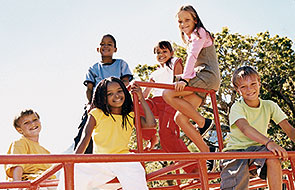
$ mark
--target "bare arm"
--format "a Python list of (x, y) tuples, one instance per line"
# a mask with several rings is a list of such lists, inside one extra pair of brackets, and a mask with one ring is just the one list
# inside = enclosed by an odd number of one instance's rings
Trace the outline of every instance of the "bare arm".
[[(143, 96), (144, 98), (148, 98), (149, 95), (152, 89), (153, 88), (146, 87), (143, 92)], [(149, 82), (156, 82), (152, 79), (151, 78)]]
[(285, 119), (286, 120), (281, 121), (279, 124), (280, 126), (292, 141), (295, 142), (295, 128), (291, 126), (289, 122)]
[(182, 64), (182, 59), (178, 58), (175, 63), (174, 66), (173, 72), (174, 76), (177, 75), (179, 75), (183, 73), (183, 68), (184, 68)]
[(125, 85), (126, 86), (130, 85), (129, 84), (129, 78), (130, 77), (126, 76), (121, 79), (122, 81)]
[(86, 98), (87, 96), (88, 102), (90, 104), (92, 100), (93, 90), (93, 83), (87, 83)]
[(138, 95), (138, 99), (141, 104), (142, 107), (144, 111), (145, 117), (141, 117), (141, 124), (142, 128), (154, 128), (156, 125), (156, 121), (153, 114), (145, 100), (145, 98), (143, 96), (140, 86), (136, 84), (133, 84), (131, 87), (131, 91), (136, 93)]
[(262, 134), (250, 125), (246, 119), (238, 119), (235, 123), (242, 133), (252, 140), (265, 145), (267, 146), (265, 147), (269, 150), (276, 155), (284, 158), (285, 160), (288, 156), (286, 150), (278, 145), (274, 142), (272, 141), (270, 142), (266, 145), (266, 144), (269, 140), (269, 138), (268, 138)]
[(90, 141), (92, 133), (94, 129), (94, 127), (96, 124), (95, 118), (91, 115), (90, 114), (86, 124), (86, 128), (85, 129), (82, 137), (82, 141), (80, 142), (76, 151), (75, 154), (83, 154), (85, 151)]
[(22, 179), (23, 172), (23, 168), (21, 166), (17, 166), (13, 168), (13, 181), (21, 181)]

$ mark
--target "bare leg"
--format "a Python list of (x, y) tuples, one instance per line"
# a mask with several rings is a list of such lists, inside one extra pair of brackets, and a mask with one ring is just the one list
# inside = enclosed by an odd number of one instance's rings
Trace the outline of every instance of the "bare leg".
[[(205, 118), (198, 112), (196, 110), (200, 105), (202, 101), (202, 99), (190, 91), (185, 91), (177, 92), (173, 90), (165, 90), (163, 93), (163, 99), (175, 109), (180, 112), (184, 115), (196, 122), (198, 126), (203, 127), (205, 123)], [(185, 98), (179, 98), (179, 96), (183, 96)]]
[(268, 159), (266, 160), (267, 168), (267, 175), (268, 185), (270, 190), (281, 190), (282, 188), (282, 171), (281, 164), (279, 159)]
[(205, 142), (204, 142), (202, 137), (198, 131), (196, 129), (191, 123), (188, 117), (179, 112), (178, 111), (175, 117), (175, 122), (180, 126), (183, 131), (194, 143), (199, 149), (202, 152), (209, 152), (209, 148)]
[[(195, 144), (199, 149), (202, 152), (209, 152), (209, 148), (203, 140), (202, 136), (200, 134), (196, 129), (191, 123), (189, 120), (190, 119), (194, 120), (199, 126), (203, 126), (205, 122), (205, 119), (196, 110), (200, 105), (202, 101), (203, 100), (192, 92), (187, 91), (177, 92), (173, 90), (165, 90), (163, 94), (163, 97), (165, 101), (178, 111), (175, 116), (175, 121), (184, 132)], [(179, 96), (183, 96), (183, 98), (179, 98)]]

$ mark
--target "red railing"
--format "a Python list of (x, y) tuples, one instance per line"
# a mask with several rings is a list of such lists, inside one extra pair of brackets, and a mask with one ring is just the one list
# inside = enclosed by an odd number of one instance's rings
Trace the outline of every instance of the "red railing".
[[(65, 190), (74, 190), (74, 164), (79, 163), (115, 162), (132, 162), (137, 161), (143, 163), (149, 161), (175, 161), (175, 164), (169, 166), (151, 173), (147, 174), (147, 181), (164, 180), (177, 180), (177, 185), (167, 187), (149, 188), (153, 190), (167, 190), (200, 188), (206, 190), (211, 189), (219, 189), (219, 183), (209, 184), (208, 180), (219, 179), (221, 175), (217, 172), (207, 172), (206, 160), (235, 159), (264, 158), (278, 158), (269, 152), (239, 152), (239, 154), (231, 152), (220, 153), (143, 153), (143, 147), (141, 130), (139, 120), (138, 98), (134, 94), (135, 123), (137, 132), (137, 150), (132, 150), (138, 153), (135, 154), (124, 154), (76, 155), (6, 155), (0, 156), (0, 164), (26, 164), (47, 163), (56, 164), (55, 166), (45, 172), (43, 175), (32, 181), (12, 182), (0, 182), (0, 189), (13, 188), (27, 188), (31, 190), (35, 190), (40, 186), (56, 186), (59, 180), (47, 180), (48, 178), (59, 170), (63, 168), (65, 173)], [(214, 91), (209, 91), (202, 89), (187, 87), (184, 90), (198, 91), (208, 93), (211, 98), (212, 105), (218, 140), (220, 150), (223, 150), (222, 134), (219, 119), (215, 93)], [(287, 178), (283, 181), (288, 189), (295, 190), (294, 183), (295, 177), (295, 151), (287, 152), (291, 163), (291, 169), (282, 171)], [(191, 173), (181, 174), (177, 171), (176, 174), (167, 174), (172, 171), (176, 171), (182, 168), (197, 163), (199, 166), (199, 173)], [(156, 83), (140, 82), (136, 81), (140, 86), (157, 88), (174, 89), (174, 86), (165, 84)], [(266, 182), (260, 179), (251, 179), (250, 184), (250, 188), (267, 187)], [(183, 184), (179, 183), (181, 179), (197, 179), (189, 183)], [(118, 182), (116, 178), (109, 183)]]
[[(56, 180), (50, 181), (46, 181), (47, 184), (41, 183), (44, 181), (51, 175), (63, 167), (65, 172), (65, 184), (66, 190), (74, 190), (74, 164), (79, 163), (115, 162), (133, 162), (140, 161), (138, 162), (157, 161), (184, 161), (184, 163), (180, 163), (172, 168), (170, 168), (164, 172), (156, 175), (147, 174), (147, 181), (174, 179), (180, 179), (199, 178), (201, 183), (195, 184), (205, 190), (209, 189), (209, 186), (216, 186), (217, 185), (208, 184), (208, 180), (219, 178), (219, 173), (208, 173), (205, 161), (208, 159), (218, 160), (223, 159), (238, 159), (261, 158), (279, 158), (270, 152), (239, 152), (239, 154), (231, 152), (219, 152), (217, 153), (147, 153), (125, 154), (112, 154), (114, 155), (107, 154), (95, 155), (97, 154), (89, 155), (16, 155), (4, 155), (0, 156), (0, 164), (26, 164), (47, 163), (58, 164), (40, 177), (32, 181), (16, 182), (0, 182), (0, 189), (9, 188), (29, 188), (33, 189), (40, 184), (42, 186), (46, 186), (50, 184), (55, 184)], [(183, 167), (187, 166), (188, 162), (196, 162), (200, 163), (200, 172), (193, 174), (185, 174), (163, 175), (175, 169), (179, 169)], [(294, 170), (285, 170), (284, 172), (288, 177), (294, 190)], [(289, 151), (288, 155), (293, 167), (295, 163), (295, 151)]]

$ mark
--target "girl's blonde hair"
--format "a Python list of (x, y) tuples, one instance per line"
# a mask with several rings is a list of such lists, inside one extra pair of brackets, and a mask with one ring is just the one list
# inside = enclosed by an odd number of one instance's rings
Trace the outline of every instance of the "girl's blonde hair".
[[(193, 7), (194, 6), (188, 5), (183, 5), (185, 6), (181, 6), (177, 14), (178, 15), (181, 11), (185, 11), (189, 12), (192, 16), (195, 22), (196, 22), (194, 30), (196, 29), (197, 36), (200, 37), (200, 35), (198, 31), (201, 27), (207, 32), (212, 40), (213, 42), (214, 40), (212, 36), (209, 31), (205, 28), (201, 20), (196, 11)], [(183, 42), (187, 44), (188, 43), (185, 37), (184, 32), (181, 32), (181, 37), (183, 41)]]

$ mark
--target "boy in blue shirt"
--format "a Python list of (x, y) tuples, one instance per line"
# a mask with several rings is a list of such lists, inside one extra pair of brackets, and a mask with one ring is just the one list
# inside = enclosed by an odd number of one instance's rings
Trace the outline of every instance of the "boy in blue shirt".
[[(282, 128), (291, 140), (295, 142), (295, 130), (289, 123), (286, 116), (277, 104), (270, 100), (263, 100), (259, 98), (259, 93), (261, 85), (260, 78), (257, 71), (247, 65), (236, 70), (233, 75), (232, 82), (236, 90), (241, 96), (242, 98), (232, 105), (229, 116), (231, 133), (230, 133), (228, 142), (223, 151), (240, 152), (250, 152), (270, 151), (281, 158), (286, 159), (288, 158), (287, 151), (283, 148), (267, 137), (267, 129), (271, 119)], [(222, 172), (221, 173), (221, 189), (228, 190), (243, 190), (248, 189), (249, 183), (249, 166), (256, 165), (258, 174), (260, 178), (269, 180), (268, 181), (269, 188), (277, 190), (282, 189), (282, 172), (280, 159), (275, 158), (268, 159), (241, 159), (223, 160), (221, 163)]]

